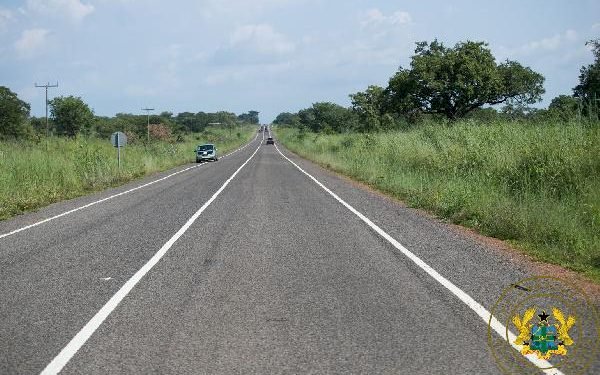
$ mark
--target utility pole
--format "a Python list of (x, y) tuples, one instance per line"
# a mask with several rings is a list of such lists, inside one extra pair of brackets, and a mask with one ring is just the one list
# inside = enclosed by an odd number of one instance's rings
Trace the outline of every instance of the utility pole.
[(49, 136), (48, 115), (48, 88), (53, 88), (58, 87), (58, 81), (55, 85), (51, 85), (48, 83), (44, 85), (39, 85), (35, 82), (35, 87), (40, 88), (45, 88), (45, 107), (46, 127), (46, 135), (47, 139)]
[(149, 117), (150, 111), (152, 111), (155, 109), (151, 108), (143, 108), (142, 110), (147, 112), (147, 140), (149, 144), (150, 139), (149, 128)]

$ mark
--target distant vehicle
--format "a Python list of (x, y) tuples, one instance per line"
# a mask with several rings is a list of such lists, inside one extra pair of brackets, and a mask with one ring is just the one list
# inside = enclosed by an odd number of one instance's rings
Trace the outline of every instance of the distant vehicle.
[(274, 146), (274, 141), (272, 137), (268, 137), (266, 143), (267, 144), (273, 144)]
[(195, 151), (196, 153), (196, 163), (199, 163), (206, 160), (210, 160), (217, 161), (218, 159), (217, 153), (217, 149), (214, 144), (204, 144), (197, 146), (197, 147)]

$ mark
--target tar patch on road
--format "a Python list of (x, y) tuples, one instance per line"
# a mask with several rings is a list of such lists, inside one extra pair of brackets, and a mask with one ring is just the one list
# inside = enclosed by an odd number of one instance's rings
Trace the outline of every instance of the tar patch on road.
[(524, 291), (529, 291), (531, 290), (527, 288), (518, 284), (511, 284), (514, 288)]

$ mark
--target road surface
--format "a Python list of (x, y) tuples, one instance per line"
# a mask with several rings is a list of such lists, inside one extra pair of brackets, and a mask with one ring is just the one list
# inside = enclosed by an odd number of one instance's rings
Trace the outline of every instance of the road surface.
[(0, 374), (56, 373), (75, 374), (166, 373), (203, 374), (393, 373), (500, 374), (487, 347), (487, 323), (467, 302), (426, 271), (378, 231), (378, 227), (474, 301), (489, 310), (505, 286), (530, 274), (506, 254), (485, 246), (447, 226), (326, 171), (278, 147), (264, 145), (261, 134), (246, 147), (217, 161), (196, 166), (189, 165), (114, 189), (62, 203), (0, 223), (0, 344)]

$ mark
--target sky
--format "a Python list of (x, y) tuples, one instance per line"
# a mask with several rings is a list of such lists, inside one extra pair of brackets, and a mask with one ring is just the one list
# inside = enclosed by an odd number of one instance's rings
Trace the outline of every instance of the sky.
[(98, 115), (111, 116), (117, 113), (142, 114), (141, 108), (152, 107), (157, 112), (211, 112), (226, 110), (239, 114), (252, 110), (260, 111), (261, 123), (271, 122), (280, 112), (295, 112), (321, 100), (350, 106), (349, 94), (364, 90), (371, 84), (385, 86), (399, 66), (408, 67), (416, 42), (437, 39), (450, 46), (462, 40), (486, 41), (498, 61), (515, 60), (544, 75), (546, 93), (540, 106), (547, 106), (552, 98), (561, 94), (572, 94), (581, 66), (590, 64), (594, 59), (585, 41), (600, 37), (600, 0), (559, 1), (555, 0), (448, 1), (282, 0), (0, 0), (0, 86), (6, 86), (31, 105), (32, 116), (44, 115), (44, 89), (34, 88), (35, 83), (59, 83), (59, 88), (49, 89), (49, 97), (73, 95), (81, 97)]

